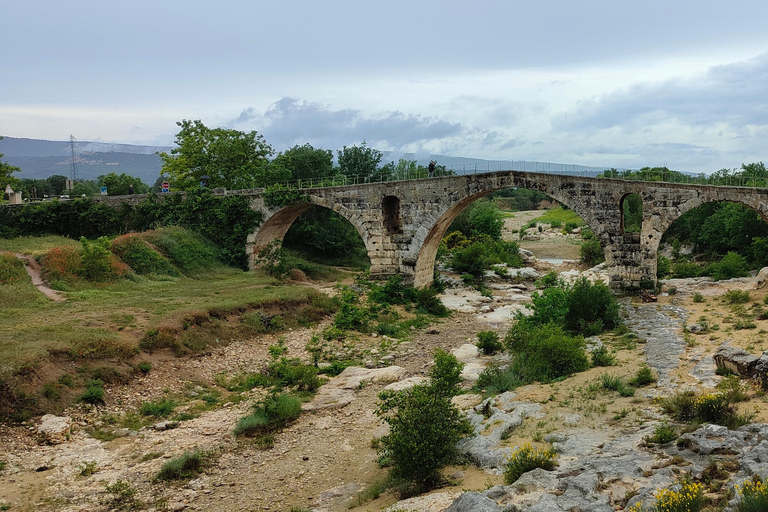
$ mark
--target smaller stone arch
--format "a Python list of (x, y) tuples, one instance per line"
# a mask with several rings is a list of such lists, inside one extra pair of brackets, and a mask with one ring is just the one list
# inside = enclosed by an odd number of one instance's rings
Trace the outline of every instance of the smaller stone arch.
[(387, 235), (403, 234), (402, 220), (400, 214), (400, 199), (395, 196), (389, 195), (384, 197), (381, 204), (382, 210), (383, 224)]
[(619, 206), (620, 222), (620, 228), (625, 243), (640, 243), (640, 233), (642, 232), (643, 220), (643, 200), (641, 195), (634, 192), (630, 192), (621, 197)]

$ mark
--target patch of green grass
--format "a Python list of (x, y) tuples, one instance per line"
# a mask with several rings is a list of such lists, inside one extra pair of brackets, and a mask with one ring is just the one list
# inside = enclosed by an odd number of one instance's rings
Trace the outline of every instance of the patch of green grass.
[(158, 418), (163, 418), (169, 416), (177, 405), (173, 399), (162, 399), (155, 401), (145, 402), (141, 403), (140, 412), (143, 416), (152, 416)]
[(616, 365), (616, 361), (615, 357), (611, 354), (605, 346), (601, 346), (601, 347), (594, 349), (591, 354), (592, 362), (592, 366), (597, 367), (613, 366)]
[(646, 437), (645, 440), (646, 442), (654, 444), (664, 444), (669, 443), (673, 441), (678, 437), (675, 428), (666, 423), (662, 423), (655, 428), (653, 435)]
[(86, 383), (86, 390), (79, 396), (78, 401), (95, 405), (99, 405), (104, 403), (105, 390), (103, 388), (103, 381), (95, 379)]
[(155, 477), (155, 481), (166, 481), (187, 479), (191, 479), (213, 463), (214, 453), (201, 450), (184, 452), (181, 456), (171, 459), (163, 465), (161, 469)]
[(657, 380), (654, 376), (650, 367), (644, 365), (640, 367), (635, 375), (629, 382), (630, 385), (636, 387), (641, 387), (646, 386), (653, 383)]
[(540, 217), (536, 219), (536, 222), (541, 223), (559, 223), (559, 225), (564, 225), (571, 224), (572, 228), (585, 225), (584, 221), (575, 211), (568, 209), (564, 209), (558, 206), (559, 207), (552, 208), (548, 210)]

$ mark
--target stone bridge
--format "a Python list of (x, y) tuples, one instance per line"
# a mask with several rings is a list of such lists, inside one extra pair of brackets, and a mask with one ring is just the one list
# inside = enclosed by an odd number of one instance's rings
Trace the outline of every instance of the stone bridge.
[[(581, 216), (597, 237), (604, 249), (612, 288), (632, 288), (656, 280), (656, 254), (663, 234), (673, 221), (688, 210), (710, 201), (731, 201), (744, 204), (768, 220), (768, 190), (743, 187), (725, 187), (584, 177), (516, 171), (502, 171), (489, 173), (321, 188), (302, 189), (311, 202), (270, 209), (265, 204), (262, 190), (240, 191), (251, 198), (251, 207), (263, 213), (263, 224), (248, 239), (247, 250), (253, 263), (254, 254), (272, 240), (281, 239), (295, 220), (313, 204), (333, 210), (349, 221), (361, 235), (370, 258), (372, 275), (404, 274), (418, 287), (431, 284), (437, 248), (451, 222), (470, 203), (494, 191), (513, 187), (539, 191), (559, 201)], [(632, 193), (638, 194), (643, 200), (643, 220), (641, 233), (625, 233), (623, 223), (623, 198)]]

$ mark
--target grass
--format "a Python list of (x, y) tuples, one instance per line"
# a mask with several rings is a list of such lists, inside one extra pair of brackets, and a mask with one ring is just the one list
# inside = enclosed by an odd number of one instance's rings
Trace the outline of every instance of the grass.
[(167, 481), (189, 479), (204, 471), (204, 469), (212, 464), (214, 456), (211, 452), (198, 450), (185, 452), (181, 456), (171, 459), (163, 465), (161, 469), (155, 477), (155, 481)]
[(585, 225), (584, 220), (573, 211), (569, 209), (567, 210), (559, 207), (548, 209), (545, 214), (535, 220), (539, 223), (560, 223), (560, 225), (567, 225), (569, 224), (574, 227), (577, 227)]
[(171, 414), (176, 406), (176, 403), (170, 399), (163, 399), (155, 401), (141, 403), (140, 412), (143, 416), (152, 416), (156, 418), (165, 418)]
[[(3, 363), (1, 379), (11, 379), (32, 373), (48, 361), (64, 359), (95, 360), (110, 358), (129, 360), (137, 353), (139, 341), (145, 333), (162, 328), (174, 329), (177, 337), (171, 344), (179, 355), (202, 350), (210, 343), (223, 343), (237, 334), (239, 327), (220, 319), (230, 315), (236, 315), (265, 306), (272, 309), (287, 308), (294, 316), (286, 327), (311, 325), (335, 309), (332, 300), (306, 287), (294, 286), (275, 286), (273, 280), (258, 273), (241, 271), (226, 267), (216, 267), (209, 272), (196, 274), (196, 278), (159, 276), (137, 276), (133, 279), (104, 284), (79, 283), (68, 287), (65, 302), (51, 302), (35, 289), (26, 274), (23, 279), (0, 287), (0, 359)], [(0, 241), (0, 247), (11, 251), (40, 255), (50, 248), (64, 245), (77, 247), (77, 242), (61, 237), (24, 238)], [(195, 325), (194, 321), (201, 318), (207, 322), (205, 326)], [(144, 365), (139, 371), (146, 371), (152, 367)], [(82, 386), (84, 381), (80, 379), (75, 386)]]

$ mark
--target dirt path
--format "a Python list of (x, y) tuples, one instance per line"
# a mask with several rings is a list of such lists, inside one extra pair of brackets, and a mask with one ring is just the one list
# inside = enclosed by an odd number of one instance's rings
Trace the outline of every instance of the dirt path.
[(58, 302), (67, 300), (58, 292), (48, 287), (42, 277), (40, 268), (36, 261), (31, 256), (18, 253), (13, 253), (17, 258), (25, 262), (25, 268), (27, 273), (30, 277), (34, 286), (42, 293), (52, 300)]

